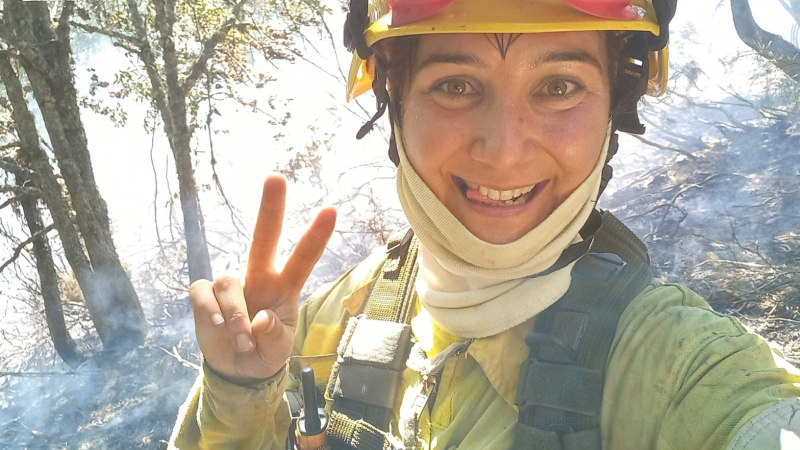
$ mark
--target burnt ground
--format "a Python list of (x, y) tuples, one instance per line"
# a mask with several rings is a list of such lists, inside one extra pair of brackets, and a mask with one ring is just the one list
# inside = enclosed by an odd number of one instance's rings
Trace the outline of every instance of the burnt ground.
[(62, 363), (29, 368), (23, 372), (37, 375), (0, 377), (0, 449), (148, 449), (165, 448), (175, 421), (178, 409), (185, 399), (196, 376), (199, 356), (193, 333), (193, 323), (187, 298), (168, 305), (161, 305), (155, 316), (150, 312), (151, 331), (145, 344), (136, 350), (122, 355), (107, 356), (99, 354), (74, 371)]
[(730, 138), (703, 138), (700, 149), (692, 152), (690, 157), (678, 154), (665, 163), (643, 171), (626, 174), (618, 183), (623, 186), (604, 204), (644, 240), (650, 252), (653, 266), (663, 279), (686, 284), (707, 299), (716, 310), (735, 316), (757, 333), (780, 345), (788, 355), (800, 355), (800, 152), (800, 126), (784, 118), (779, 120), (757, 120), (741, 123), (739, 129), (725, 130)]
[[(648, 245), (658, 277), (684, 283), (703, 295), (716, 309), (736, 316), (756, 332), (781, 346), (789, 356), (800, 355), (800, 151), (800, 128), (786, 118), (774, 120), (755, 119), (705, 133), (702, 139), (684, 137), (678, 125), (648, 134), (648, 139), (658, 140), (666, 149), (626, 150), (627, 140), (619, 157), (627, 171), (620, 171), (602, 204), (630, 226)], [(112, 358), (100, 355), (74, 372), (41, 352), (31, 358), (22, 374), (0, 376), (0, 449), (163, 449), (173, 427), (179, 405), (183, 402), (194, 379), (199, 358), (193, 335), (193, 327), (187, 299), (147, 307), (152, 330), (145, 345), (134, 352)]]

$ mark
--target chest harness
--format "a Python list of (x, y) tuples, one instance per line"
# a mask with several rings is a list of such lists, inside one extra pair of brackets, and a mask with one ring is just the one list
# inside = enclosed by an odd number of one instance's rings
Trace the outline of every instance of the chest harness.
[[(531, 351), (520, 369), (515, 402), (519, 409), (519, 419), (515, 426), (513, 450), (601, 450), (600, 418), (605, 368), (619, 318), (629, 304), (652, 280), (646, 247), (634, 234), (610, 213), (595, 211), (581, 232), (582, 244), (568, 248), (549, 273), (576, 260), (569, 289), (564, 296), (537, 317), (535, 330), (524, 338)], [(388, 434), (406, 366), (419, 371), (424, 381), (413, 405), (415, 415), (427, 407), (433, 409), (437, 377), (448, 356), (465, 352), (468, 343), (455, 344), (429, 360), (413, 342), (410, 324), (412, 308), (417, 300), (414, 288), (418, 242), (411, 231), (390, 240), (382, 273), (358, 316), (350, 319), (340, 343), (325, 395), (332, 403), (327, 433), (327, 447), (332, 449), (395, 450), (402, 446)]]

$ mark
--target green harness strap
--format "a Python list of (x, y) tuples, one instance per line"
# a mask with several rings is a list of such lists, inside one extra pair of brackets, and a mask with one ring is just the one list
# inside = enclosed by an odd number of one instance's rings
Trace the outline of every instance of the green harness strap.
[[(514, 449), (534, 448), (538, 450), (601, 450), (599, 422), (605, 366), (618, 321), (627, 306), (652, 280), (646, 248), (639, 239), (609, 212), (602, 215), (602, 224), (594, 235), (590, 253), (577, 261), (572, 273), (572, 282), (566, 294), (537, 318), (536, 330), (525, 338), (532, 352), (521, 368), (516, 400), (520, 413), (514, 436)], [(339, 357), (333, 367), (326, 394), (334, 400), (328, 426), (329, 445), (333, 449), (392, 450), (393, 446), (386, 433), (401, 381), (400, 376), (408, 358), (411, 339), (409, 321), (411, 308), (416, 300), (413, 284), (417, 269), (416, 259), (417, 241), (411, 230), (388, 243), (389, 255), (364, 307), (364, 314), (350, 320), (339, 347)]]
[(412, 309), (416, 301), (413, 283), (418, 267), (416, 260), (418, 241), (410, 229), (392, 237), (387, 244), (387, 257), (380, 277), (373, 287), (360, 316), (350, 319), (339, 346), (337, 362), (333, 366), (327, 389), (328, 397), (334, 399), (327, 432), (331, 449), (342, 449), (391, 450), (393, 446), (384, 430), (388, 429), (392, 413), (397, 402), (397, 394), (402, 383), (401, 377), (411, 348), (411, 331), (409, 323)]
[(590, 253), (578, 261), (572, 272), (572, 282), (566, 294), (537, 318), (535, 331), (525, 338), (530, 350), (529, 358), (522, 364), (515, 401), (519, 408), (519, 420), (515, 428), (514, 449), (561, 450), (601, 450), (600, 419), (604, 376), (608, 357), (619, 319), (630, 302), (652, 282), (652, 275), (649, 268), (649, 258), (644, 244), (626, 227), (609, 212), (602, 215), (602, 225), (595, 237)]

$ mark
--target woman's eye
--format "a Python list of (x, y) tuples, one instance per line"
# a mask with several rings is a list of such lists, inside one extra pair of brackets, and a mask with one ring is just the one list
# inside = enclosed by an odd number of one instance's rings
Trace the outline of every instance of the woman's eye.
[(557, 98), (559, 97), (564, 98), (568, 98), (582, 88), (581, 86), (574, 82), (562, 79), (558, 79), (549, 82), (545, 88), (548, 96)]
[(451, 96), (459, 96), (471, 94), (475, 92), (473, 88), (469, 83), (464, 80), (458, 79), (452, 79), (441, 83), (437, 87), (438, 90)]

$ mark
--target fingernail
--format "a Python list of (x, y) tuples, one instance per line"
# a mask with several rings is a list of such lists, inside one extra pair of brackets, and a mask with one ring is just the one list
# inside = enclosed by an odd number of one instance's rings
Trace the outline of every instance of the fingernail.
[(253, 346), (252, 342), (246, 334), (242, 333), (237, 335), (236, 339), (238, 350), (241, 352), (245, 352), (250, 350)]
[(211, 321), (213, 325), (219, 325), (225, 322), (223, 316), (219, 313), (213, 313), (211, 317)]
[(265, 317), (268, 319), (270, 318), (265, 310), (261, 310), (257, 312), (253, 320), (255, 323), (256, 319), (260, 319), (259, 320), (263, 317)]

